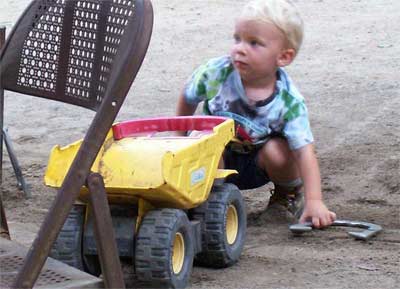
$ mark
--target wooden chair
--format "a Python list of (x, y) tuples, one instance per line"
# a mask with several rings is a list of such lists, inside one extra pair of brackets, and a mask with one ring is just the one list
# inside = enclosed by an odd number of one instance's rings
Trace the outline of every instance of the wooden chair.
[(97, 112), (85, 136), (81, 147), (49, 211), (14, 283), (13, 288), (32, 288), (40, 272), (54, 242), (78, 195), (80, 188), (86, 184), (92, 193), (91, 201), (96, 221), (97, 233), (96, 239), (99, 252), (103, 275), (107, 287), (124, 287), (109, 211), (103, 183), (102, 176), (90, 173), (91, 166), (117, 114), (140, 67), (146, 52), (151, 35), (153, 19), (152, 7), (149, 0), (34, 0), (18, 20), (8, 38), (0, 56), (0, 94), (7, 90), (77, 105)]

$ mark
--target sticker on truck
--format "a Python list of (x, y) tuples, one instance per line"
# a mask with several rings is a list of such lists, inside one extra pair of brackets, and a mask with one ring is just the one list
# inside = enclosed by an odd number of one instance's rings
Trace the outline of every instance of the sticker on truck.
[(205, 167), (202, 167), (192, 172), (190, 177), (191, 181), (191, 186), (195, 185), (205, 180), (206, 175), (206, 171)]

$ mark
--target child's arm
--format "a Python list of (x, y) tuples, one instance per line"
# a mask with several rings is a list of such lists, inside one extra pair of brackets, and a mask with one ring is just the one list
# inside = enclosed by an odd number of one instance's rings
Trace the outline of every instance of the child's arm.
[(193, 115), (195, 113), (197, 106), (198, 105), (192, 105), (187, 103), (184, 94), (184, 92), (182, 91), (179, 97), (176, 110), (176, 115), (179, 116)]
[[(195, 113), (197, 106), (198, 105), (191, 105), (187, 103), (184, 95), (184, 91), (182, 91), (179, 97), (176, 110), (176, 115), (179, 116), (187, 116), (192, 115)], [(182, 131), (176, 131), (174, 134), (178, 136), (186, 136), (186, 133), (188, 132)]]
[(310, 220), (315, 227), (319, 228), (331, 225), (336, 218), (336, 214), (328, 210), (322, 199), (321, 182), (320, 174), (318, 162), (314, 151), (314, 147), (311, 143), (299, 149), (294, 151), (295, 158), (302, 178), (304, 183), (305, 195), (305, 209), (300, 219), (300, 223)]

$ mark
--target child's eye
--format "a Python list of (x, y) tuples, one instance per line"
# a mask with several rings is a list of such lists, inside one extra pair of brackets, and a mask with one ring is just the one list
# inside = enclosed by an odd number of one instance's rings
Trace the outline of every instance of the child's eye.
[(235, 43), (239, 43), (240, 41), (240, 37), (237, 35), (235, 35), (233, 36), (234, 40)]
[(251, 46), (256, 46), (260, 44), (258, 41), (254, 40), (250, 41), (250, 43)]

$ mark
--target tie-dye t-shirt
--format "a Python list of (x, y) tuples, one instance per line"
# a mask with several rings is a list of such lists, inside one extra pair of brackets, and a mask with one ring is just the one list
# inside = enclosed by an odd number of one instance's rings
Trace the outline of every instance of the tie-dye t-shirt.
[(186, 102), (190, 104), (197, 104), (204, 101), (204, 105), (203, 109), (205, 114), (229, 117), (235, 120), (235, 124), (239, 131), (244, 129), (246, 137), (254, 144), (261, 144), (267, 140), (270, 135), (277, 134), (283, 135), (288, 141), (289, 145), (292, 150), (298, 149), (313, 142), (313, 137), (310, 126), (307, 109), (302, 96), (298, 91), (285, 71), (282, 69), (277, 70), (277, 79), (276, 90), (274, 94), (262, 101), (251, 104), (247, 97), (238, 72), (234, 69), (230, 56), (225, 56), (212, 59), (194, 71), (186, 85), (184, 93)]

